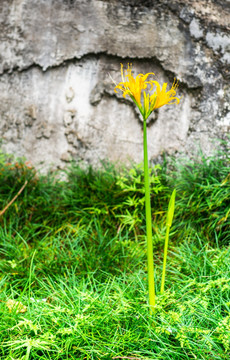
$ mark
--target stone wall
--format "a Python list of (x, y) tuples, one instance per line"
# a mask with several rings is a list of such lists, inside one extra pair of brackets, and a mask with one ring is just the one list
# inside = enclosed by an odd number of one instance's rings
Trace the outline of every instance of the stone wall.
[(154, 72), (156, 81), (172, 83), (175, 77), (180, 80), (179, 95), (183, 98), (178, 106), (166, 106), (153, 113), (149, 121), (148, 128), (149, 154), (151, 158), (157, 158), (163, 151), (191, 153), (199, 143), (206, 153), (214, 149), (213, 138), (225, 138), (230, 128), (230, 0), (183, 0), (119, 0), (1, 0), (0, 5), (0, 136), (3, 150), (26, 158), (36, 165), (43, 163), (45, 167), (63, 167), (70, 159), (82, 160), (95, 164), (101, 159), (126, 162), (130, 159), (140, 163), (142, 159), (142, 123), (138, 112), (128, 98), (124, 99), (121, 94), (115, 94), (111, 76), (116, 82), (120, 82), (120, 63), (132, 63), (135, 72)]

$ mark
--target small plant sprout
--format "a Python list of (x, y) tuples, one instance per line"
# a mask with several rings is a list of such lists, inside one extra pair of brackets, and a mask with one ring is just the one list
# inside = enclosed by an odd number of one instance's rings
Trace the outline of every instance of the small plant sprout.
[(146, 122), (151, 113), (156, 109), (168, 104), (178, 104), (180, 100), (178, 97), (175, 97), (178, 86), (178, 81), (175, 80), (170, 90), (166, 92), (167, 86), (165, 82), (161, 88), (160, 84), (154, 80), (148, 80), (149, 76), (154, 76), (154, 73), (138, 74), (135, 78), (132, 73), (132, 67), (129, 63), (127, 70), (123, 70), (123, 64), (121, 64), (121, 76), (122, 80), (114, 89), (115, 93), (119, 90), (123, 92), (123, 97), (129, 96), (137, 106), (143, 118), (143, 139), (144, 161), (144, 172), (145, 194), (146, 225), (147, 245), (148, 282), (150, 314), (153, 314), (155, 305), (155, 295), (154, 272), (153, 255), (152, 232), (151, 205), (150, 197), (149, 176), (148, 160), (147, 137), (147, 126)]

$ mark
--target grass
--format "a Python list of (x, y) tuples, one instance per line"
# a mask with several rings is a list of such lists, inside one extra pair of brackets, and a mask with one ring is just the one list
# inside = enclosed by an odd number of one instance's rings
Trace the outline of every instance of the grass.
[[(202, 155), (195, 160), (179, 161), (168, 157), (161, 166), (154, 167), (150, 172), (151, 178), (154, 254), (156, 269), (157, 305), (154, 316), (149, 315), (147, 300), (147, 275), (144, 207), (143, 170), (138, 166), (120, 172), (109, 163), (97, 170), (91, 168), (83, 169), (73, 164), (66, 172), (66, 181), (56, 180), (55, 174), (39, 175), (27, 164), (22, 161), (6, 163), (5, 156), (0, 157), (0, 209), (4, 209), (27, 180), (28, 185), (1, 217), (0, 242), (0, 360), (75, 359), (143, 359), (147, 360), (186, 359), (230, 359), (230, 260), (229, 200), (230, 194), (229, 153), (225, 151), (207, 158)], [(167, 205), (173, 188), (177, 190), (175, 214), (170, 238), (165, 287), (165, 293), (160, 296), (160, 286)]]

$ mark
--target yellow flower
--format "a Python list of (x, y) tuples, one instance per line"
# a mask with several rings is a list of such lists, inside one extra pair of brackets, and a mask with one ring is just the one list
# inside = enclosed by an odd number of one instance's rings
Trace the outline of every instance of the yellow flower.
[[(152, 80), (147, 81), (148, 75), (155, 75), (154, 73), (138, 74), (135, 79), (132, 74), (132, 68), (129, 63), (127, 71), (123, 71), (123, 64), (121, 64), (121, 73), (122, 81), (113, 89), (117, 93), (117, 89), (123, 91), (123, 98), (128, 94), (138, 107), (145, 121), (155, 108), (156, 109), (162, 107), (163, 105), (179, 103), (180, 99), (175, 97), (178, 86), (178, 81), (174, 80), (174, 82), (171, 89), (166, 92), (167, 84), (168, 83), (164, 83), (161, 90), (160, 84), (156, 81)], [(156, 89), (152, 95), (150, 95), (155, 84)], [(149, 84), (151, 88), (147, 89)]]
[(174, 81), (174, 82), (170, 90), (166, 92), (167, 84), (168, 83), (164, 83), (161, 90), (160, 84), (156, 81), (153, 81), (153, 82), (156, 86), (156, 91), (150, 97), (150, 102), (155, 104), (153, 109), (159, 108), (170, 103), (171, 104), (178, 104), (180, 100), (178, 97), (175, 97), (178, 86), (178, 82), (175, 78)]
[[(151, 87), (150, 91), (153, 87), (153, 80), (147, 81), (148, 76), (152, 74), (152, 75), (156, 75), (153, 73), (148, 73), (144, 75), (142, 74), (138, 74), (136, 78), (133, 77), (132, 72), (132, 68), (130, 64), (128, 64), (128, 68), (124, 73), (123, 69), (123, 64), (121, 64), (121, 72), (122, 82), (121, 82), (113, 89), (116, 93), (118, 88), (120, 90), (123, 92), (123, 97), (126, 97), (126, 95), (129, 95), (136, 104), (142, 113), (143, 108), (141, 102), (141, 100), (142, 90), (147, 88), (148, 83)], [(125, 72), (126, 72), (128, 73), (126, 75)]]

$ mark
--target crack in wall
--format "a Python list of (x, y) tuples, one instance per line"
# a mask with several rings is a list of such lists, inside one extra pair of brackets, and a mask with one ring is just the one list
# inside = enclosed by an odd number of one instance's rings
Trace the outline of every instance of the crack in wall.
[[(80, 57), (75, 56), (71, 58), (67, 58), (63, 60), (58, 64), (54, 64), (45, 68), (40, 64), (36, 62), (24, 67), (15, 66), (12, 68), (6, 69), (0, 73), (0, 78), (4, 76), (10, 76), (16, 73), (20, 74), (24, 72), (28, 72), (34, 69), (38, 69), (42, 73), (46, 73), (50, 71), (57, 70), (62, 68), (66, 68), (71, 65), (78, 65), (84, 62), (90, 61), (93, 59), (100, 60), (101, 58), (108, 59), (109, 62), (114, 61), (114, 63), (118, 63), (117, 62), (125, 64), (137, 62), (145, 64), (146, 62), (154, 64), (152, 66), (157, 66), (165, 75), (169, 80), (169, 82), (173, 83), (174, 79), (177, 78), (177, 74), (175, 72), (165, 68), (163, 64), (156, 56), (150, 57), (142, 56), (144, 57), (122, 57), (118, 55), (109, 54), (108, 52), (103, 51), (101, 52), (93, 52), (85, 54)], [(188, 91), (201, 91), (203, 87), (202, 85), (189, 86), (189, 85), (186, 81), (180, 80), (180, 85), (183, 90)]]

